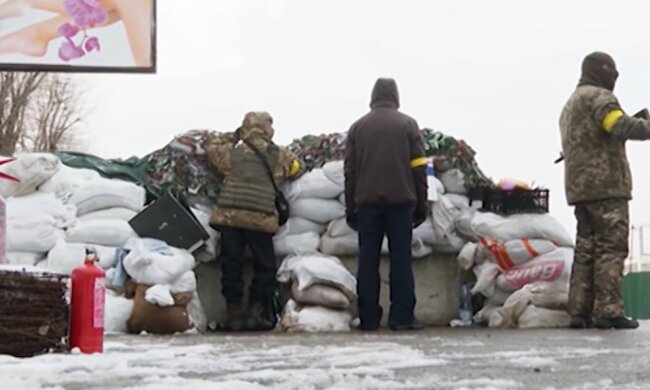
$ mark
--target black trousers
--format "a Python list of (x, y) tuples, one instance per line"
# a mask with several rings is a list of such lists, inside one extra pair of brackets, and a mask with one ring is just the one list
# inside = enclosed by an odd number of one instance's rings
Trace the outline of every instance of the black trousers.
[(414, 278), (411, 264), (412, 260), (411, 245), (413, 216), (414, 208), (409, 205), (364, 205), (358, 210), (357, 219), (357, 224), (359, 236), (359, 258), (357, 280), (359, 314), (362, 327), (371, 329), (379, 326), (381, 320), (382, 310), (379, 304), (380, 283), (379, 264), (383, 239), (387, 235), (390, 255), (390, 296), (391, 304), (388, 322), (392, 326), (408, 325), (412, 323), (414, 309), (416, 302), (414, 290)]
[(220, 228), (222, 250), (220, 259), (222, 272), (222, 294), (229, 304), (243, 304), (243, 266), (245, 245), (249, 247), (254, 259), (254, 276), (250, 287), (249, 302), (261, 302), (265, 308), (270, 304), (275, 286), (276, 266), (272, 235), (267, 233), (237, 228)]

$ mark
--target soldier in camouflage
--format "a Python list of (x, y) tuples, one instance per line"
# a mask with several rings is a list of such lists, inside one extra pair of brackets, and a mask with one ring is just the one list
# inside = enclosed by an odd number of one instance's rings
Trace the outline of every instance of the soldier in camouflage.
[(582, 76), (577, 88), (564, 107), (560, 120), (562, 145), (565, 162), (565, 189), (568, 203), (574, 206), (577, 223), (577, 237), (569, 300), (569, 310), (572, 328), (585, 328), (593, 326), (603, 329), (629, 329), (638, 327), (637, 321), (627, 319), (624, 315), (622, 293), (622, 278), (624, 262), (628, 255), (629, 217), (628, 203), (632, 197), (632, 180), (626, 152), (626, 141), (631, 140), (650, 140), (650, 125), (647, 119), (627, 115), (622, 109), (613, 91), (618, 75), (614, 61), (609, 55), (596, 51), (585, 58), (582, 65)]
[[(278, 216), (275, 204), (275, 191), (267, 167), (251, 146), (264, 154), (277, 184), (297, 176), (301, 171), (301, 165), (295, 155), (272, 142), (273, 133), (272, 118), (267, 112), (252, 112), (245, 115), (243, 125), (234, 133), (227, 133), (216, 136), (207, 151), (210, 163), (224, 180), (210, 224), (221, 232), (222, 251), (220, 260), (222, 271), (222, 295), (226, 298), (228, 318), (223, 330), (229, 331), (252, 330), (271, 330), (275, 324), (271, 314), (271, 302), (275, 283), (276, 265), (272, 238), (278, 228)], [(249, 247), (253, 256), (255, 273), (250, 289), (248, 311), (243, 304), (243, 258), (245, 245)]]

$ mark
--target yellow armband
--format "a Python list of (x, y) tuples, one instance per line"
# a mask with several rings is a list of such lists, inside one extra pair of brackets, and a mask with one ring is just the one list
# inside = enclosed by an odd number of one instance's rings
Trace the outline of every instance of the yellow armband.
[(613, 110), (606, 115), (602, 122), (602, 126), (607, 132), (611, 132), (613, 128), (620, 118), (624, 115), (623, 111), (619, 110)]
[(411, 168), (415, 168), (419, 167), (424, 166), (427, 164), (427, 161), (425, 157), (417, 157), (419, 158), (412, 159), (410, 163)]

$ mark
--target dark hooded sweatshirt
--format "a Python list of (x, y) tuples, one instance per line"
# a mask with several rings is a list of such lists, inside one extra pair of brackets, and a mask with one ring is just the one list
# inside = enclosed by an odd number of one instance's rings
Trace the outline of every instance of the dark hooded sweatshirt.
[(427, 194), (426, 165), (423, 143), (417, 122), (412, 118), (398, 111), (399, 105), (399, 97), (396, 82), (391, 79), (378, 79), (372, 92), (371, 111), (352, 125), (349, 131), (346, 148), (345, 171), (346, 202), (349, 213), (354, 212), (362, 205), (383, 204), (409, 204), (421, 207), (426, 205)]

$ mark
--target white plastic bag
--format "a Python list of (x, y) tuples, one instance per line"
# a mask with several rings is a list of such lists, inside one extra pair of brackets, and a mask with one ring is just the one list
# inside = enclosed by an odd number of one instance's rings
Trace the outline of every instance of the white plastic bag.
[(491, 260), (499, 266), (501, 270), (506, 271), (520, 265), (522, 265), (542, 255), (552, 252), (559, 248), (553, 242), (546, 240), (532, 239), (510, 240), (504, 243), (500, 243), (491, 239), (481, 239), (480, 242), (482, 247), (485, 249)]
[(287, 236), (300, 234), (307, 233), (312, 233), (321, 234), (325, 231), (326, 225), (317, 223), (303, 218), (297, 217), (293, 217), (288, 219), (285, 225), (281, 226), (275, 236), (278, 238)]
[(330, 199), (306, 198), (300, 198), (290, 204), (290, 215), (293, 217), (301, 217), (318, 223), (325, 224), (337, 219), (343, 218), (345, 215), (345, 207), (336, 200)]
[(57, 222), (51, 215), (42, 215), (8, 220), (6, 221), (7, 227), (7, 243), (6, 247), (8, 252), (28, 252), (45, 253), (50, 251), (54, 246), (58, 239), (62, 237), (63, 233), (57, 226)]
[(438, 176), (440, 180), (443, 184), (445, 189), (447, 193), (462, 194), (467, 194), (468, 190), (465, 186), (465, 177), (463, 173), (458, 169), (451, 169), (446, 171)]
[(274, 251), (277, 256), (283, 256), (301, 254), (299, 253), (313, 252), (317, 251), (319, 247), (321, 239), (319, 234), (313, 233), (304, 233), (302, 234), (290, 235), (277, 238), (274, 238)]
[(344, 161), (333, 161), (325, 164), (322, 169), (326, 177), (340, 188), (344, 190), (345, 184), (344, 165)]
[(157, 305), (161, 307), (168, 307), (174, 305), (174, 299), (171, 294), (169, 285), (158, 284), (151, 287), (146, 290), (145, 295), (145, 300), (153, 305)]
[(205, 246), (201, 252), (195, 254), (196, 260), (200, 262), (210, 262), (216, 260), (220, 253), (220, 233), (210, 226), (210, 213), (204, 208), (201, 209), (197, 208), (192, 208), (191, 210), (203, 227), (208, 233), (209, 237), (206, 241)]
[[(16, 160), (7, 164), (2, 166), (3, 173), (15, 177), (21, 181), (16, 182), (5, 180), (0, 180), (0, 196), (7, 198), (11, 196), (19, 196), (31, 194), (42, 184), (49, 179), (60, 169), (61, 163), (59, 158), (53, 154), (41, 153), (16, 154)], [(0, 157), (1, 160), (6, 158)]]
[(76, 243), (69, 243), (61, 238), (47, 255), (48, 263), (47, 267), (55, 272), (70, 275), (74, 269), (83, 265), (86, 258), (86, 248), (91, 247), (97, 251), (98, 261), (97, 266), (105, 270), (108, 270), (116, 265), (116, 247), (106, 247), (99, 245), (91, 245)]
[(301, 307), (294, 300), (289, 300), (285, 306), (280, 324), (281, 328), (287, 332), (306, 332), (310, 333), (323, 332), (345, 332), (351, 330), (350, 325), (352, 318), (352, 314), (347, 311), (339, 311), (316, 306), (308, 307)]
[(118, 295), (110, 291), (107, 291), (105, 297), (105, 309), (104, 334), (123, 334), (127, 333), (127, 322), (130, 317), (133, 310), (134, 301), (132, 299), (128, 299), (123, 296)]
[(72, 168), (62, 164), (60, 170), (53, 176), (38, 187), (39, 192), (51, 193), (66, 203), (72, 195), (80, 188), (87, 186), (90, 181), (96, 179), (100, 179), (100, 174), (94, 170), (88, 169), (82, 169)]
[(568, 286), (570, 279), (574, 253), (573, 249), (567, 248), (560, 248), (555, 251), (541, 256), (523, 265), (510, 269), (497, 277), (497, 286), (504, 291), (515, 291), (528, 284), (536, 282), (558, 282)]
[(10, 252), (6, 254), (7, 263), (10, 265), (23, 265), (34, 266), (45, 258), (44, 253), (26, 252)]
[(178, 278), (171, 283), (170, 288), (170, 292), (173, 294), (180, 293), (195, 292), (197, 289), (197, 285), (196, 276), (194, 271), (187, 271)]
[(63, 202), (52, 194), (36, 192), (28, 195), (16, 197), (11, 197), (6, 199), (7, 215), (7, 219), (19, 219), (36, 216), (42, 216), (46, 215), (51, 216), (55, 219), (58, 227), (63, 229), (73, 225), (76, 221), (76, 207), (72, 205), (64, 205)]
[(568, 328), (571, 320), (570, 315), (564, 310), (551, 310), (538, 307), (534, 305), (529, 305), (521, 314), (518, 321), (518, 326), (522, 329), (545, 328)]
[(298, 285), (295, 281), (292, 285), (291, 296), (296, 302), (302, 305), (308, 305), (321, 306), (333, 309), (342, 310), (348, 309), (350, 307), (351, 303), (348, 297), (341, 291), (331, 286), (316, 284), (302, 290), (298, 289)]
[(118, 208), (114, 208), (106, 209), (89, 213), (79, 217), (79, 220), (85, 221), (86, 220), (114, 219), (120, 220), (129, 221), (138, 214), (137, 212), (127, 208), (116, 207)]
[(78, 215), (81, 216), (95, 211), (119, 207), (126, 208), (136, 211), (140, 211), (144, 206), (146, 195), (144, 188), (138, 186), (132, 183), (123, 181), (100, 178), (93, 180), (75, 192), (70, 199), (69, 203), (74, 204), (77, 208)]
[(123, 260), (123, 265), (126, 271), (136, 283), (151, 285), (172, 283), (185, 273), (193, 269), (194, 265), (194, 258), (188, 251), (171, 247), (167, 247), (164, 253), (149, 250), (147, 246), (147, 240), (141, 239), (133, 239), (127, 245), (130, 251)]
[(566, 231), (554, 218), (547, 214), (528, 214), (516, 215), (505, 218), (492, 213), (475, 213), (472, 222), (472, 229), (476, 232), (478, 236), (492, 239), (503, 242), (520, 239), (541, 239), (550, 241), (555, 243), (561, 247), (573, 247), (573, 241)]
[(135, 232), (131, 228), (127, 221), (121, 220), (114, 220), (106, 219), (104, 220), (92, 220), (80, 221), (73, 227), (66, 231), (66, 241), (72, 243), (79, 243), (100, 245), (112, 247), (120, 247), (125, 244), (128, 239), (136, 236)]
[(317, 253), (307, 255), (287, 257), (282, 263), (277, 273), (277, 280), (282, 283), (297, 282), (298, 290), (303, 290), (315, 284), (321, 284), (331, 286), (336, 288), (343, 292), (352, 302), (355, 298), (356, 294), (356, 278), (352, 275), (338, 258), (329, 256), (324, 256)]

